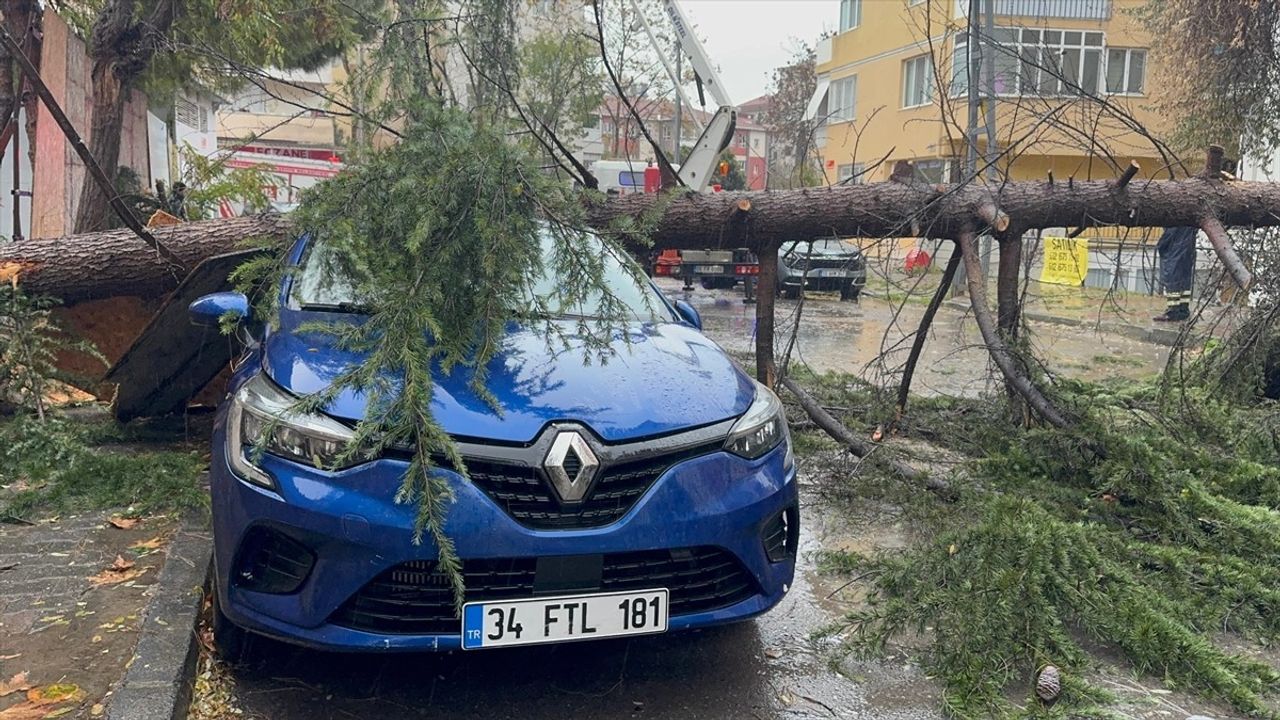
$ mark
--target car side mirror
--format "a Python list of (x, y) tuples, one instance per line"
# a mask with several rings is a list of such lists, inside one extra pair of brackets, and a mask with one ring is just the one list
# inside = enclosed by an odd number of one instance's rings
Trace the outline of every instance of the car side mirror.
[(701, 332), (702, 329), (702, 321), (699, 313), (689, 302), (682, 300), (676, 300), (674, 303), (676, 309), (683, 321)]
[(248, 318), (250, 312), (248, 299), (244, 294), (237, 292), (219, 292), (202, 296), (190, 304), (188, 310), (189, 316), (193, 324), (208, 327), (218, 327), (223, 316), (232, 316), (238, 321)]

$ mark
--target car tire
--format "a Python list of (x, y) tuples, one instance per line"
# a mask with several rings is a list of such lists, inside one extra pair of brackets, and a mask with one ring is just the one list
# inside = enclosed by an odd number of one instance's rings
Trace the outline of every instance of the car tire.
[(219, 659), (228, 664), (237, 665), (245, 663), (251, 656), (254, 640), (252, 633), (238, 626), (228, 618), (222, 610), (215, 579), (213, 590), (211, 607), (212, 613), (211, 623), (215, 650)]
[(712, 290), (716, 288), (716, 280), (712, 278), (707, 277), (703, 277), (699, 279), (701, 287), (705, 290)]
[(800, 296), (800, 287), (798, 286), (784, 285), (781, 290), (783, 297), (790, 300), (797, 300)]
[(842, 301), (851, 301), (858, 302), (860, 297), (861, 289), (851, 285), (845, 285), (840, 288), (840, 297)]

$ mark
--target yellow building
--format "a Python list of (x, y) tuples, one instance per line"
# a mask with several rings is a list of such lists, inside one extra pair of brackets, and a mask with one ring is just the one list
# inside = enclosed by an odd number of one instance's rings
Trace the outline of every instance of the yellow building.
[[(1157, 176), (1168, 165), (1152, 142), (1134, 128), (1159, 129), (1159, 119), (1148, 109), (1152, 73), (1147, 61), (1150, 38), (1133, 12), (1147, 0), (979, 0), (993, 11), (993, 30), (988, 34), (986, 22), (977, 23), (984, 53), (995, 59), (992, 70), (981, 75), (979, 151), (986, 153), (985, 104), (994, 94), (996, 146), (1000, 176), (1015, 179), (1045, 179), (1050, 171), (1060, 180), (1114, 177), (1131, 159), (1140, 162), (1143, 176)], [(817, 52), (818, 91), (808, 109), (819, 125), (815, 141), (829, 182), (887, 179), (895, 160), (913, 160), (921, 177), (937, 182), (962, 178), (966, 164), (969, 97), (969, 0), (840, 0), (839, 33), (821, 42)]]

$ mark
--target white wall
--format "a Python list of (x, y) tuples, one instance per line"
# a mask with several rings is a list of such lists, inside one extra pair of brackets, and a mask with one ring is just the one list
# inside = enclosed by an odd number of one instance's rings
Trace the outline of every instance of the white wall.
[[(6, 241), (13, 238), (13, 167), (14, 157), (12, 139), (5, 149), (3, 160), (0, 164), (0, 233)], [(28, 138), (26, 131), (26, 115), (25, 110), (20, 109), (17, 121), (18, 133), (21, 145), (19, 154), (20, 190), (32, 191), (32, 169), (30, 161)], [(20, 218), (22, 234), (26, 237), (31, 237), (31, 197), (25, 196), (20, 198)]]

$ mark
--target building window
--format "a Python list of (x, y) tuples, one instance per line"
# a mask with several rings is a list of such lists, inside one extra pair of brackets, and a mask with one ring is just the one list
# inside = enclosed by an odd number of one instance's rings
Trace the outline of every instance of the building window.
[[(1097, 94), (1101, 87), (1104, 35), (1098, 32), (1018, 28), (996, 28), (993, 35), (993, 44), (987, 48), (994, 53), (994, 91), (996, 95), (1013, 96), (1067, 96), (1081, 94)], [(967, 34), (958, 34), (955, 40), (952, 61), (952, 94), (960, 95), (968, 92), (970, 63)]]
[(946, 160), (936, 159), (931, 160), (921, 160), (913, 162), (915, 177), (918, 181), (931, 184), (942, 184), (948, 182), (949, 175), (948, 170), (948, 164)]
[(1143, 49), (1125, 49), (1109, 48), (1107, 55), (1106, 89), (1108, 93), (1119, 94), (1140, 94), (1144, 93), (1147, 51)]
[(856, 105), (855, 100), (857, 84), (857, 75), (834, 81), (830, 84), (828, 104), (829, 110), (829, 119), (834, 122), (845, 121), (854, 119)]
[(840, 5), (840, 10), (839, 31), (842, 32), (856, 28), (861, 25), (862, 4), (862, 0), (841, 0)]
[(837, 182), (840, 184), (861, 184), (865, 181), (864, 176), (865, 168), (865, 164), (861, 163), (851, 163), (837, 166)]
[(933, 72), (932, 59), (930, 55), (923, 55), (903, 62), (903, 84), (902, 107), (909, 108), (929, 104), (932, 99), (933, 82), (934, 78)]
[(179, 97), (175, 101), (175, 118), (177, 122), (192, 128), (199, 128), (199, 118), (197, 104), (188, 99)]
[(927, 1), (925, 0), (907, 0), (907, 6), (915, 6), (923, 4)]

